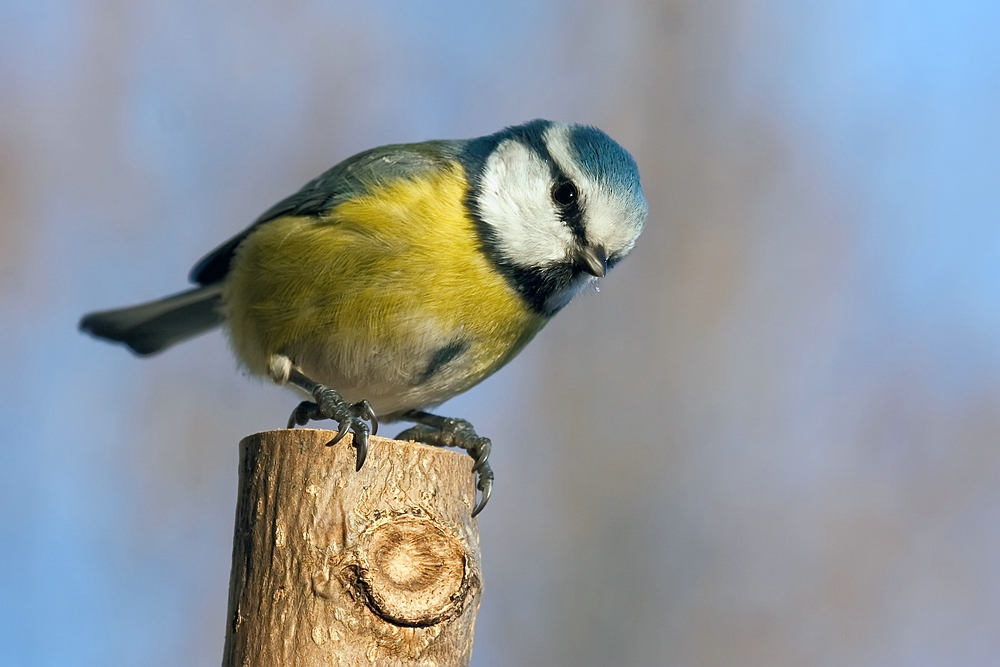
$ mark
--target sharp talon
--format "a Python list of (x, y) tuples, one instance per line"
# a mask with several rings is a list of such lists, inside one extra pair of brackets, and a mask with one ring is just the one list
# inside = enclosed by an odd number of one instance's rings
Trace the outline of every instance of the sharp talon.
[(378, 430), (378, 421), (373, 409), (368, 400), (362, 400), (351, 406), (355, 412), (357, 417), (367, 420), (371, 423), (371, 435), (376, 435)]
[(355, 432), (353, 441), (356, 451), (356, 471), (360, 471), (365, 463), (368, 451), (368, 435), (365, 429), (360, 429)]
[(480, 471), (487, 463), (491, 450), (491, 442), (489, 439), (483, 438), (479, 445), (479, 452), (472, 469), (475, 472)]
[(289, 418), (287, 426), (288, 429), (292, 429), (297, 425), (304, 425), (308, 423), (309, 419), (309, 414), (311, 410), (316, 405), (307, 401), (303, 401), (293, 410)]
[(491, 495), (492, 485), (492, 480), (488, 479), (484, 479), (482, 482), (482, 495), (478, 504), (471, 514), (471, 517), (476, 517), (485, 507), (488, 502)]
[(327, 447), (332, 447), (339, 443), (346, 435), (349, 429), (346, 428), (341, 427), (334, 439), (327, 443)]

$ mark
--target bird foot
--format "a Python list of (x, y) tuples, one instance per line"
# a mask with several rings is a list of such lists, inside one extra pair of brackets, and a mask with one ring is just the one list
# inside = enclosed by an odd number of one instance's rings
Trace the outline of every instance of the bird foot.
[(482, 495), (472, 514), (473, 518), (484, 509), (490, 497), (494, 478), (494, 474), (487, 461), (491, 450), (491, 439), (478, 436), (470, 423), (462, 419), (441, 417), (427, 413), (415, 411), (402, 415), (407, 419), (412, 419), (419, 423), (397, 435), (395, 439), (415, 441), (438, 447), (455, 447), (465, 450), (475, 461), (472, 470), (477, 473), (477, 488)]
[(310, 420), (331, 419), (338, 422), (338, 435), (326, 446), (335, 446), (350, 431), (353, 435), (353, 444), (356, 451), (356, 471), (361, 469), (367, 456), (369, 435), (376, 435), (378, 428), (378, 421), (371, 406), (366, 399), (353, 404), (347, 403), (337, 391), (318, 384), (312, 388), (313, 401), (303, 401), (295, 409), (289, 418), (287, 428), (306, 425)]

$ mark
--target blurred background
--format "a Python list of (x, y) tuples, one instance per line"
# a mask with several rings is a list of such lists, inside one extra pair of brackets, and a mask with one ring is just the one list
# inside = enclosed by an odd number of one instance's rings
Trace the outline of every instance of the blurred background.
[(240, 376), (223, 336), (215, 332), (146, 361), (75, 331), (83, 312), (139, 302), (181, 289), (193, 262), (322, 170), (357, 151), (384, 143), (478, 136), (537, 116), (594, 123), (632, 150), (640, 166), (651, 215), (635, 252), (595, 291), (575, 300), (507, 369), (441, 410), (468, 418), (493, 439), (497, 492), (480, 521), (486, 582), (472, 665), (843, 666), (996, 665), (1000, 655), (1000, 6), (986, 0), (793, 2), (789, 0), (468, 2), (228, 0), (5, 0), (0, 6), (0, 484), (0, 663), (7, 665), (218, 665), (222, 654), (237, 475), (237, 442), (246, 434), (282, 426), (297, 396)]

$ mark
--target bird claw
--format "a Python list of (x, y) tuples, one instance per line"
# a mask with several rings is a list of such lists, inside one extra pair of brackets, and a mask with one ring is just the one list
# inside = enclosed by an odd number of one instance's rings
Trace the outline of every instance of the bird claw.
[(368, 452), (368, 446), (369, 430), (368, 426), (365, 422), (358, 420), (358, 424), (351, 427), (354, 434), (353, 442), (356, 452), (356, 472), (361, 470), (366, 460)]
[(326, 444), (327, 447), (332, 447), (339, 443), (346, 435), (350, 429), (340, 428), (337, 433), (337, 434), (331, 441)]
[(493, 484), (493, 474), (491, 469), (484, 462), (483, 467), (479, 469), (479, 478), (477, 486), (481, 493), (481, 497), (479, 502), (470, 515), (474, 518), (484, 509), (490, 498)]
[(291, 429), (297, 426), (304, 426), (311, 420), (311, 416), (318, 407), (316, 404), (308, 401), (303, 401), (294, 409), (289, 418), (286, 428)]
[[(479, 438), (477, 444), (475, 451), (475, 461), (472, 470), (476, 472), (489, 467), (487, 463), (491, 450), (491, 441), (486, 438)], [(472, 455), (472, 450), (470, 450), (470, 455)]]
[(352, 406), (351, 407), (356, 416), (371, 423), (371, 435), (377, 435), (379, 423), (373, 409), (368, 401), (363, 399)]
[(472, 517), (477, 516), (485, 507), (491, 495), (493, 485), (494, 475), (488, 461), (491, 450), (491, 439), (478, 436), (470, 423), (464, 419), (442, 418), (426, 413), (413, 413), (409, 416), (416, 419), (424, 415), (431, 423), (419, 423), (396, 436), (400, 440), (411, 440), (439, 447), (455, 447), (465, 450), (474, 460), (472, 471), (478, 475), (476, 487), (481, 493), (480, 499), (472, 512)]
[(306, 425), (310, 420), (331, 419), (338, 422), (338, 433), (327, 445), (332, 447), (342, 440), (348, 432), (353, 433), (353, 445), (356, 451), (356, 470), (360, 470), (365, 462), (368, 451), (369, 434), (377, 433), (378, 421), (370, 404), (366, 399), (349, 405), (336, 391), (318, 384), (312, 391), (315, 402), (305, 400), (295, 408), (288, 421), (288, 429)]

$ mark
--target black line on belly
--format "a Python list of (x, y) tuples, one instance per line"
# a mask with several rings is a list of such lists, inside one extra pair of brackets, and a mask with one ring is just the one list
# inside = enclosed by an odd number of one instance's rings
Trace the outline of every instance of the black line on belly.
[(426, 368), (421, 375), (419, 381), (421, 383), (426, 382), (443, 368), (447, 364), (466, 351), (469, 347), (469, 342), (464, 340), (457, 340), (451, 342), (437, 350), (431, 358)]

